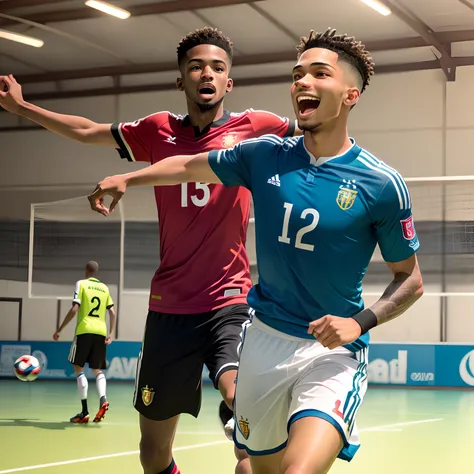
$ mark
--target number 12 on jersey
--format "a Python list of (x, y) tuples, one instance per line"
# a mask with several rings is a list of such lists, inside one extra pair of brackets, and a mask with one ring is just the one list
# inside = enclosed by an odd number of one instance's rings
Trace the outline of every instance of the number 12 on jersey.
[[(301, 227), (297, 233), (294, 246), (296, 248), (308, 251), (314, 251), (314, 245), (302, 242), (303, 236), (308, 233), (314, 230), (318, 225), (320, 216), (318, 211), (311, 208), (306, 208), (301, 214), (300, 218), (304, 220), (310, 217), (311, 221), (308, 225)], [(284, 202), (284, 206), (285, 212), (283, 220), (282, 232), (277, 241), (290, 245), (291, 245), (291, 238), (288, 236), (289, 224), (293, 208), (293, 204)]]

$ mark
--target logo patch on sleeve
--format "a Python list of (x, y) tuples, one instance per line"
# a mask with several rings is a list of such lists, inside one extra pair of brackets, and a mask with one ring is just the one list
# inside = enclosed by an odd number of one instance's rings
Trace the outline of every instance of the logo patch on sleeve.
[(402, 227), (403, 235), (406, 240), (412, 240), (415, 236), (415, 230), (413, 222), (413, 215), (408, 218), (400, 221)]

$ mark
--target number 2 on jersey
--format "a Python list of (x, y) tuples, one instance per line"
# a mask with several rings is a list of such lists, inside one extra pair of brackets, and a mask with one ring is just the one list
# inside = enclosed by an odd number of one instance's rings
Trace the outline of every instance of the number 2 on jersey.
[[(209, 185), (204, 183), (195, 183), (196, 190), (200, 190), (203, 194), (201, 198), (196, 195), (191, 195), (191, 201), (195, 206), (200, 207), (204, 207), (208, 203), (210, 196), (210, 192)], [(181, 183), (181, 207), (188, 207), (188, 183)]]
[(96, 303), (96, 306), (92, 308), (88, 314), (88, 316), (96, 317), (100, 317), (100, 315), (99, 314), (95, 314), (100, 308), (101, 302), (100, 298), (96, 296), (95, 296), (91, 299), (91, 303)]
[[(303, 250), (314, 251), (314, 245), (305, 243), (302, 242), (303, 236), (315, 229), (319, 222), (319, 218), (320, 216), (317, 210), (311, 208), (303, 209), (300, 218), (305, 220), (308, 216), (313, 218), (312, 219), (311, 223), (301, 228), (297, 233), (295, 243), (295, 247)], [(278, 237), (278, 241), (287, 244), (291, 245), (291, 240), (288, 235), (289, 223), (293, 207), (293, 204), (284, 202), (285, 213), (283, 221), (282, 234)]]

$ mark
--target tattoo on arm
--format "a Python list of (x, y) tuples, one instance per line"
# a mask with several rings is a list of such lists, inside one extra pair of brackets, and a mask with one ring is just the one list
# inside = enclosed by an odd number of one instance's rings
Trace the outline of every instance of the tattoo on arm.
[(419, 280), (408, 273), (397, 273), (392, 281), (386, 289), (381, 298), (370, 308), (376, 316), (378, 325), (385, 323), (401, 315), (421, 297)]

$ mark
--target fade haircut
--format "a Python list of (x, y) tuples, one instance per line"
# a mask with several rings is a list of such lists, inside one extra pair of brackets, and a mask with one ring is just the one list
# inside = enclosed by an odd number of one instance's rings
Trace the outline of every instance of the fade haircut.
[(301, 37), (301, 43), (297, 46), (298, 54), (298, 58), (306, 51), (313, 48), (321, 48), (330, 50), (337, 53), (340, 59), (348, 63), (357, 70), (362, 80), (361, 89), (361, 94), (369, 84), (371, 76), (374, 74), (375, 65), (369, 52), (365, 49), (365, 45), (358, 41), (354, 37), (350, 37), (345, 34), (341, 35), (337, 35), (335, 29), (328, 28), (324, 33), (316, 33), (312, 29), (308, 37)]
[(95, 261), (91, 261), (87, 262), (85, 269), (87, 273), (96, 275), (97, 274), (99, 270), (99, 266), (97, 262)]
[(194, 47), (199, 45), (206, 44), (214, 45), (222, 49), (226, 52), (230, 62), (232, 65), (233, 51), (233, 44), (229, 37), (226, 37), (222, 32), (215, 28), (205, 27), (189, 33), (180, 40), (177, 49), (177, 53), (178, 67), (180, 67), (182, 61), (188, 51)]

